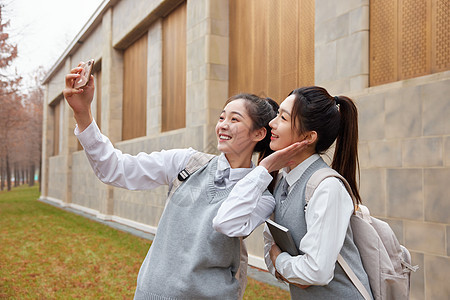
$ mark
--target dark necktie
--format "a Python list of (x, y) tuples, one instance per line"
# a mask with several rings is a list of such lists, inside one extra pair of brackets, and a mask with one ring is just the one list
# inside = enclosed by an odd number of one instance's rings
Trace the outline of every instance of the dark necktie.
[(289, 183), (288, 185), (287, 181), (285, 177), (283, 177), (280, 183), (280, 187), (279, 188), (281, 193), (280, 194), (280, 202), (283, 203), (287, 197), (288, 193)]

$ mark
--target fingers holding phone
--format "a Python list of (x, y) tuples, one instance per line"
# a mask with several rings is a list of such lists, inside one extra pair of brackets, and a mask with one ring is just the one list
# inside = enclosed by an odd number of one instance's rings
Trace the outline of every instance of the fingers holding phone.
[(91, 59), (85, 63), (81, 63), (79, 66), (80, 70), (78, 79), (74, 80), (73, 84), (73, 88), (80, 89), (78, 88), (83, 88), (89, 83), (94, 63), (94, 59)]
[(92, 73), (93, 68), (94, 64), (94, 59), (92, 59), (87, 62), (80, 62), (77, 67), (73, 68), (70, 73), (66, 75), (65, 80), (65, 84), (64, 95), (65, 97), (70, 96), (74, 94), (79, 94), (84, 93), (85, 89), (93, 88), (93, 86), (91, 78), (93, 78)]

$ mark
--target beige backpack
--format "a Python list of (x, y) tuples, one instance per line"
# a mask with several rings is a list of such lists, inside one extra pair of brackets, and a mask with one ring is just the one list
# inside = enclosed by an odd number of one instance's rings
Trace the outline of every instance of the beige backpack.
[[(353, 239), (359, 251), (364, 268), (368, 276), (373, 297), (375, 300), (382, 299), (409, 299), (410, 281), (410, 273), (417, 270), (419, 266), (412, 266), (410, 253), (404, 246), (400, 245), (391, 227), (385, 222), (371, 216), (367, 207), (359, 205), (358, 209), (351, 217), (350, 224), (353, 234)], [(338, 173), (334, 169), (328, 168), (323, 168), (315, 172), (308, 181), (305, 192), (306, 206), (320, 182), (329, 177), (337, 177), (343, 182), (348, 192), (353, 197), (351, 189), (347, 181)], [(372, 299), (370, 292), (366, 290), (362, 284), (340, 254), (337, 261), (366, 300)]]

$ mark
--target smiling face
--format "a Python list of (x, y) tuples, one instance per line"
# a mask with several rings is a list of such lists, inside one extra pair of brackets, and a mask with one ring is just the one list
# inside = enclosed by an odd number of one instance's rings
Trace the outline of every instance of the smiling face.
[(272, 120), (269, 124), (272, 129), (271, 132), (272, 134), (271, 139), (270, 148), (275, 151), (280, 150), (298, 141), (303, 140), (304, 136), (303, 134), (298, 134), (298, 130), (293, 129), (292, 125), (292, 121), (291, 114), (293, 106), (295, 99), (295, 95), (290, 95), (280, 104), (278, 116)]
[(250, 157), (256, 144), (261, 138), (259, 137), (258, 130), (252, 130), (253, 126), (253, 122), (248, 114), (245, 104), (245, 100), (241, 99), (237, 99), (228, 103), (221, 113), (216, 126), (216, 134), (218, 141), (218, 150), (224, 153), (228, 159), (241, 156), (246, 157)]

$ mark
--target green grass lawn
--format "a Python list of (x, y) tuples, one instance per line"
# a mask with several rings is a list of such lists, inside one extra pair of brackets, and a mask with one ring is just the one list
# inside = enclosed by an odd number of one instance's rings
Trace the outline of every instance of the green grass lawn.
[[(36, 200), (39, 196), (38, 187), (18, 187), (9, 192), (0, 192), (0, 299), (133, 299), (136, 280), (139, 268), (150, 246), (150, 241), (136, 237)], [(249, 278), (249, 282), (243, 299), (289, 299), (289, 293), (276, 287), (261, 283)]]

